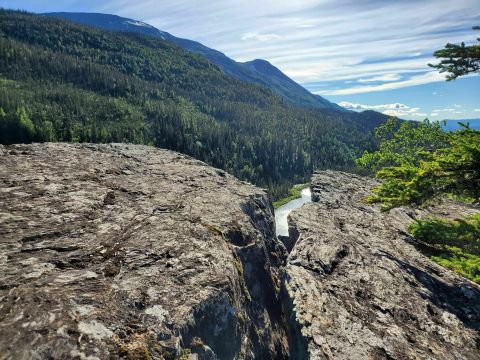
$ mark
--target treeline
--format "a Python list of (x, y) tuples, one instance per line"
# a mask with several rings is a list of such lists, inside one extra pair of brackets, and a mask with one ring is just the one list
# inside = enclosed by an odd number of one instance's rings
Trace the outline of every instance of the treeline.
[(186, 153), (260, 186), (269, 188), (274, 198), (284, 195), (292, 184), (306, 181), (314, 168), (354, 169), (353, 159), (366, 149), (372, 149), (375, 143), (369, 131), (385, 118), (372, 115), (369, 119), (353, 113), (330, 112), (293, 106), (266, 88), (242, 82), (225, 75), (219, 68), (202, 57), (188, 52), (165, 41), (137, 34), (116, 33), (93, 29), (56, 19), (19, 12), (0, 10), (0, 142), (5, 144), (38, 141), (111, 142), (127, 142), (153, 145)]

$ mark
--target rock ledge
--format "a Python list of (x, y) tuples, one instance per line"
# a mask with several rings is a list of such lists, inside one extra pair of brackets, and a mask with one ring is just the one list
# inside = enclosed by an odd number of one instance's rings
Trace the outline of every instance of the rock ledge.
[(275, 238), (272, 207), (264, 191), (187, 156), (146, 146), (70, 144), (35, 144), (0, 147), (0, 233), (0, 359), (171, 359), (182, 356), (194, 359), (222, 359), (283, 358), (288, 351), (278, 294), (281, 264), (286, 250)]
[[(346, 173), (327, 171), (314, 174), (311, 186), (314, 203), (307, 204), (292, 213), (289, 220), (290, 233), (295, 245), (289, 255), (284, 277), (283, 292), (285, 311), (289, 313), (290, 354), (296, 359), (480, 359), (480, 292), (478, 287), (432, 262), (415, 248), (406, 230), (415, 217), (426, 214), (408, 209), (396, 209), (384, 214), (375, 206), (365, 205), (364, 200), (376, 184), (373, 180)], [(458, 205), (447, 204), (439, 211), (455, 216), (475, 211)]]

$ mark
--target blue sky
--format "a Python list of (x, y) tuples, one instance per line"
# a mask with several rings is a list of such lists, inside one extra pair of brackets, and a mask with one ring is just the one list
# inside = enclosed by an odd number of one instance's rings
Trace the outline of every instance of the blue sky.
[(447, 42), (456, 43), (464, 41), (468, 44), (474, 44), (480, 32), (471, 30), (472, 26), (480, 25), (480, 0), (297, 0), (293, 1), (275, 0), (160, 0), (117, 0), (113, 1), (65, 0), (58, 2), (47, 0), (0, 0), (0, 7), (19, 8), (35, 12), (62, 11), (77, 11), (110, 13), (141, 20), (177, 36), (195, 40), (225, 53), (234, 60), (245, 61), (257, 58), (266, 59), (311, 91), (351, 109), (372, 109), (408, 119), (453, 119), (480, 118), (480, 75), (470, 76), (446, 83), (443, 76), (426, 65), (434, 60), (431, 55), (434, 50), (442, 48)]

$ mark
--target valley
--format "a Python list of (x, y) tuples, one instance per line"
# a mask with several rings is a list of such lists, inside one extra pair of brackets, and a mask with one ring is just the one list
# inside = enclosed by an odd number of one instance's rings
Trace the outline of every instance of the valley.
[(265, 60), (257, 59), (243, 63), (234, 61), (222, 53), (197, 42), (191, 40), (179, 38), (152, 26), (138, 21), (113, 15), (93, 13), (46, 13), (45, 16), (60, 18), (101, 29), (123, 32), (130, 32), (143, 34), (170, 41), (191, 52), (205, 56), (209, 60), (220, 67), (225, 73), (234, 77), (239, 80), (268, 87), (286, 99), (297, 105), (331, 110), (347, 112), (345, 109), (317, 95), (312, 94), (304, 88), (289, 78), (278, 69)]

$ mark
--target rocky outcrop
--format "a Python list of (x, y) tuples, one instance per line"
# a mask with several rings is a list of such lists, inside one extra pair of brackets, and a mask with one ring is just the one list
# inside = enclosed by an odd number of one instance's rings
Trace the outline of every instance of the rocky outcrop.
[[(364, 200), (376, 184), (373, 180), (349, 174), (328, 171), (314, 174), (311, 186), (314, 203), (305, 205), (291, 214), (289, 219), (290, 235), (295, 244), (288, 258), (282, 288), (285, 310), (289, 319), (290, 353), (293, 359), (480, 359), (480, 292), (477, 286), (435, 264), (417, 250), (406, 229), (415, 217), (426, 215), (427, 210), (397, 209), (382, 214), (377, 206), (365, 205)], [(429, 211), (455, 216), (476, 211), (455, 204), (445, 204)]]
[(117, 145), (36, 144), (0, 147), (0, 359), (7, 359), (188, 359), (252, 359), (285, 358), (288, 351), (279, 298), (280, 279), (285, 250), (275, 237), (272, 206), (265, 191), (239, 181), (224, 172), (181, 154), (144, 146)]
[(314, 201), (293, 212), (289, 217), (290, 236), (283, 239), (290, 253), (275, 236), (273, 210), (266, 192), (187, 156), (146, 146), (69, 144), (36, 144), (0, 147), (0, 359), (197, 359), (202, 360), (223, 359), (480, 359), (480, 292), (477, 286), (436, 265), (420, 253), (406, 229), (414, 218), (435, 212), (454, 217), (478, 211), (451, 203), (427, 210), (397, 209), (385, 213), (363, 201), (376, 183), (369, 179), (338, 172), (315, 173), (311, 188)]

